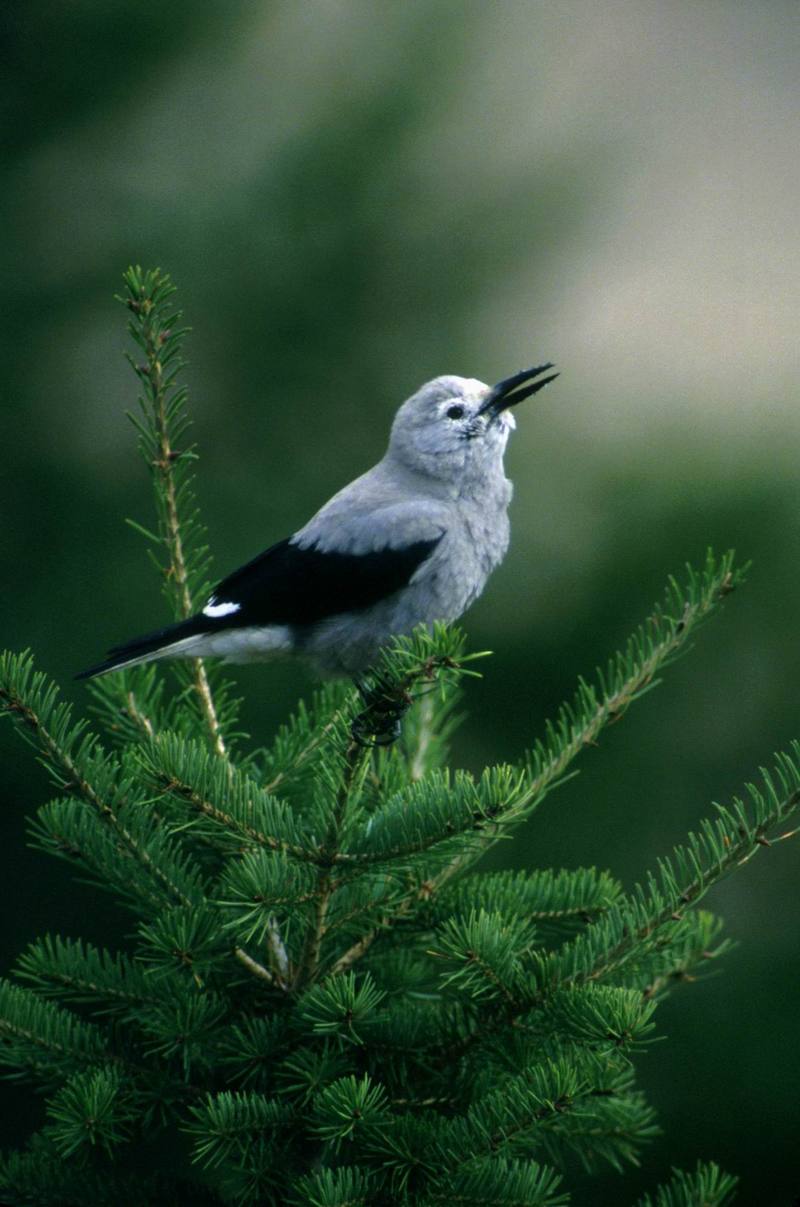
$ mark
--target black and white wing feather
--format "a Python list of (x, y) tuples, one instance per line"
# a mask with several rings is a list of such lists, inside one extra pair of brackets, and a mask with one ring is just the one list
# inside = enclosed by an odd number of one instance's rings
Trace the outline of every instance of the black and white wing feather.
[(215, 589), (203, 610), (186, 620), (158, 630), (111, 649), (106, 661), (77, 675), (80, 680), (177, 651), (176, 647), (188, 639), (243, 628), (283, 625), (302, 630), (336, 615), (363, 611), (403, 589), (442, 539), (442, 531), (434, 538), (359, 554), (299, 546), (292, 537), (282, 540), (225, 578)]
[(313, 625), (338, 614), (363, 611), (403, 588), (440, 541), (440, 537), (417, 541), (404, 547), (357, 554), (320, 550), (316, 547), (301, 547), (289, 539), (279, 542), (226, 578), (216, 587), (203, 613), (207, 617), (217, 615), (224, 621), (224, 627), (243, 627), (282, 624), (297, 627)]

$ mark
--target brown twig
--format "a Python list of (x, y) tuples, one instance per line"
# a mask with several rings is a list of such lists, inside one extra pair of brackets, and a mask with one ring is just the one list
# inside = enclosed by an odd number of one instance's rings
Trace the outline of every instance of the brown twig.
[[(326, 920), (331, 897), (334, 890), (333, 867), (329, 866), (321, 869), (318, 880), (318, 896), (312, 922), (307, 934), (303, 954), (299, 963), (295, 982), (296, 986), (308, 984), (314, 980), (318, 972), (322, 942), (326, 929)], [(369, 757), (369, 751), (352, 739), (347, 746), (342, 777), (321, 854), (332, 864), (351, 793), (359, 773)]]
[[(178, 455), (171, 445), (166, 410), (166, 392), (163, 369), (159, 356), (161, 336), (146, 318), (144, 327), (145, 347), (147, 358), (147, 378), (150, 388), (158, 440), (158, 455), (152, 466), (160, 480), (166, 511), (166, 539), (170, 560), (169, 573), (175, 585), (176, 595), (182, 617), (187, 618), (194, 611), (182, 538), (174, 474), (174, 463)], [(210, 732), (213, 748), (217, 754), (224, 757), (227, 752), (203, 658), (192, 659), (192, 670), (195, 689)]]

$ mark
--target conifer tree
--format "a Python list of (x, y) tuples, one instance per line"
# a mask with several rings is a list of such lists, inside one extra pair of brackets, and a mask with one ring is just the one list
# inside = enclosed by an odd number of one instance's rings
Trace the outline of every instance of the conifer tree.
[[(127, 669), (91, 684), (96, 731), (74, 713), (27, 653), (0, 659), (0, 706), (47, 767), (56, 793), (31, 823), (34, 844), (122, 902), (132, 917), (113, 951), (54, 931), (32, 943), (0, 986), (0, 1066), (44, 1091), (41, 1125), (24, 1150), (2, 1154), (0, 1198), (9, 1204), (446, 1204), (503, 1204), (551, 1207), (570, 1202), (563, 1165), (575, 1155), (586, 1167), (636, 1163), (658, 1125), (635, 1080), (635, 1055), (653, 1036), (657, 1006), (667, 993), (726, 951), (718, 920), (698, 906), (709, 887), (773, 842), (787, 837), (800, 796), (800, 746), (780, 755), (742, 797), (716, 811), (630, 893), (597, 869), (482, 871), (480, 856), (529, 818), (603, 730), (645, 694), (742, 578), (731, 557), (708, 554), (703, 567), (668, 583), (665, 598), (623, 648), (577, 690), (525, 755), (476, 776), (447, 767), (459, 681), (476, 672), (460, 631), (442, 625), (396, 640), (375, 669), (366, 694), (341, 681), (320, 686), (264, 748), (252, 748), (237, 730), (236, 691), (221, 671), (201, 661)], [(156, 526), (139, 529), (149, 543), (174, 617), (186, 616), (206, 598), (210, 560), (194, 497), (185, 388), (179, 384), (183, 332), (169, 277), (135, 268), (123, 277), (141, 396), (134, 422), (155, 489)], [(735, 1180), (707, 1163), (640, 1199), (640, 1207), (730, 1203)], [(385, 744), (397, 717), (404, 718), (401, 739)]]

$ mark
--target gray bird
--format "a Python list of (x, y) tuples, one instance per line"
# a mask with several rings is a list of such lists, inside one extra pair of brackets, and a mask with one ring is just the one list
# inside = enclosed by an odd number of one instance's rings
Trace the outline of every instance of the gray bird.
[(446, 375), (429, 381), (400, 406), (393, 423), (388, 448), (381, 462), (338, 492), (294, 535), (276, 544), (220, 582), (199, 614), (111, 649), (106, 661), (79, 674), (82, 679), (159, 659), (216, 656), (228, 662), (260, 661), (285, 653), (303, 655), (324, 675), (363, 676), (391, 637), (409, 633), (417, 624), (456, 620), (480, 594), (491, 571), (502, 561), (509, 544), (508, 508), (513, 488), (504, 471), (503, 455), (515, 421), (510, 409), (559, 375), (540, 376), (554, 366), (549, 363), (519, 372), (491, 387), (475, 379)]

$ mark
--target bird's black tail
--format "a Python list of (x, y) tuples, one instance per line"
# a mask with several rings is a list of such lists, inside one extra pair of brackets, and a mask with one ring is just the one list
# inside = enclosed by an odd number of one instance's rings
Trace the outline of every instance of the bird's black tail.
[(175, 656), (181, 652), (179, 648), (184, 642), (201, 635), (208, 629), (208, 620), (201, 613), (185, 620), (152, 632), (110, 649), (108, 657), (105, 661), (78, 673), (74, 678), (81, 680), (92, 678), (114, 670), (143, 663), (165, 655)]

